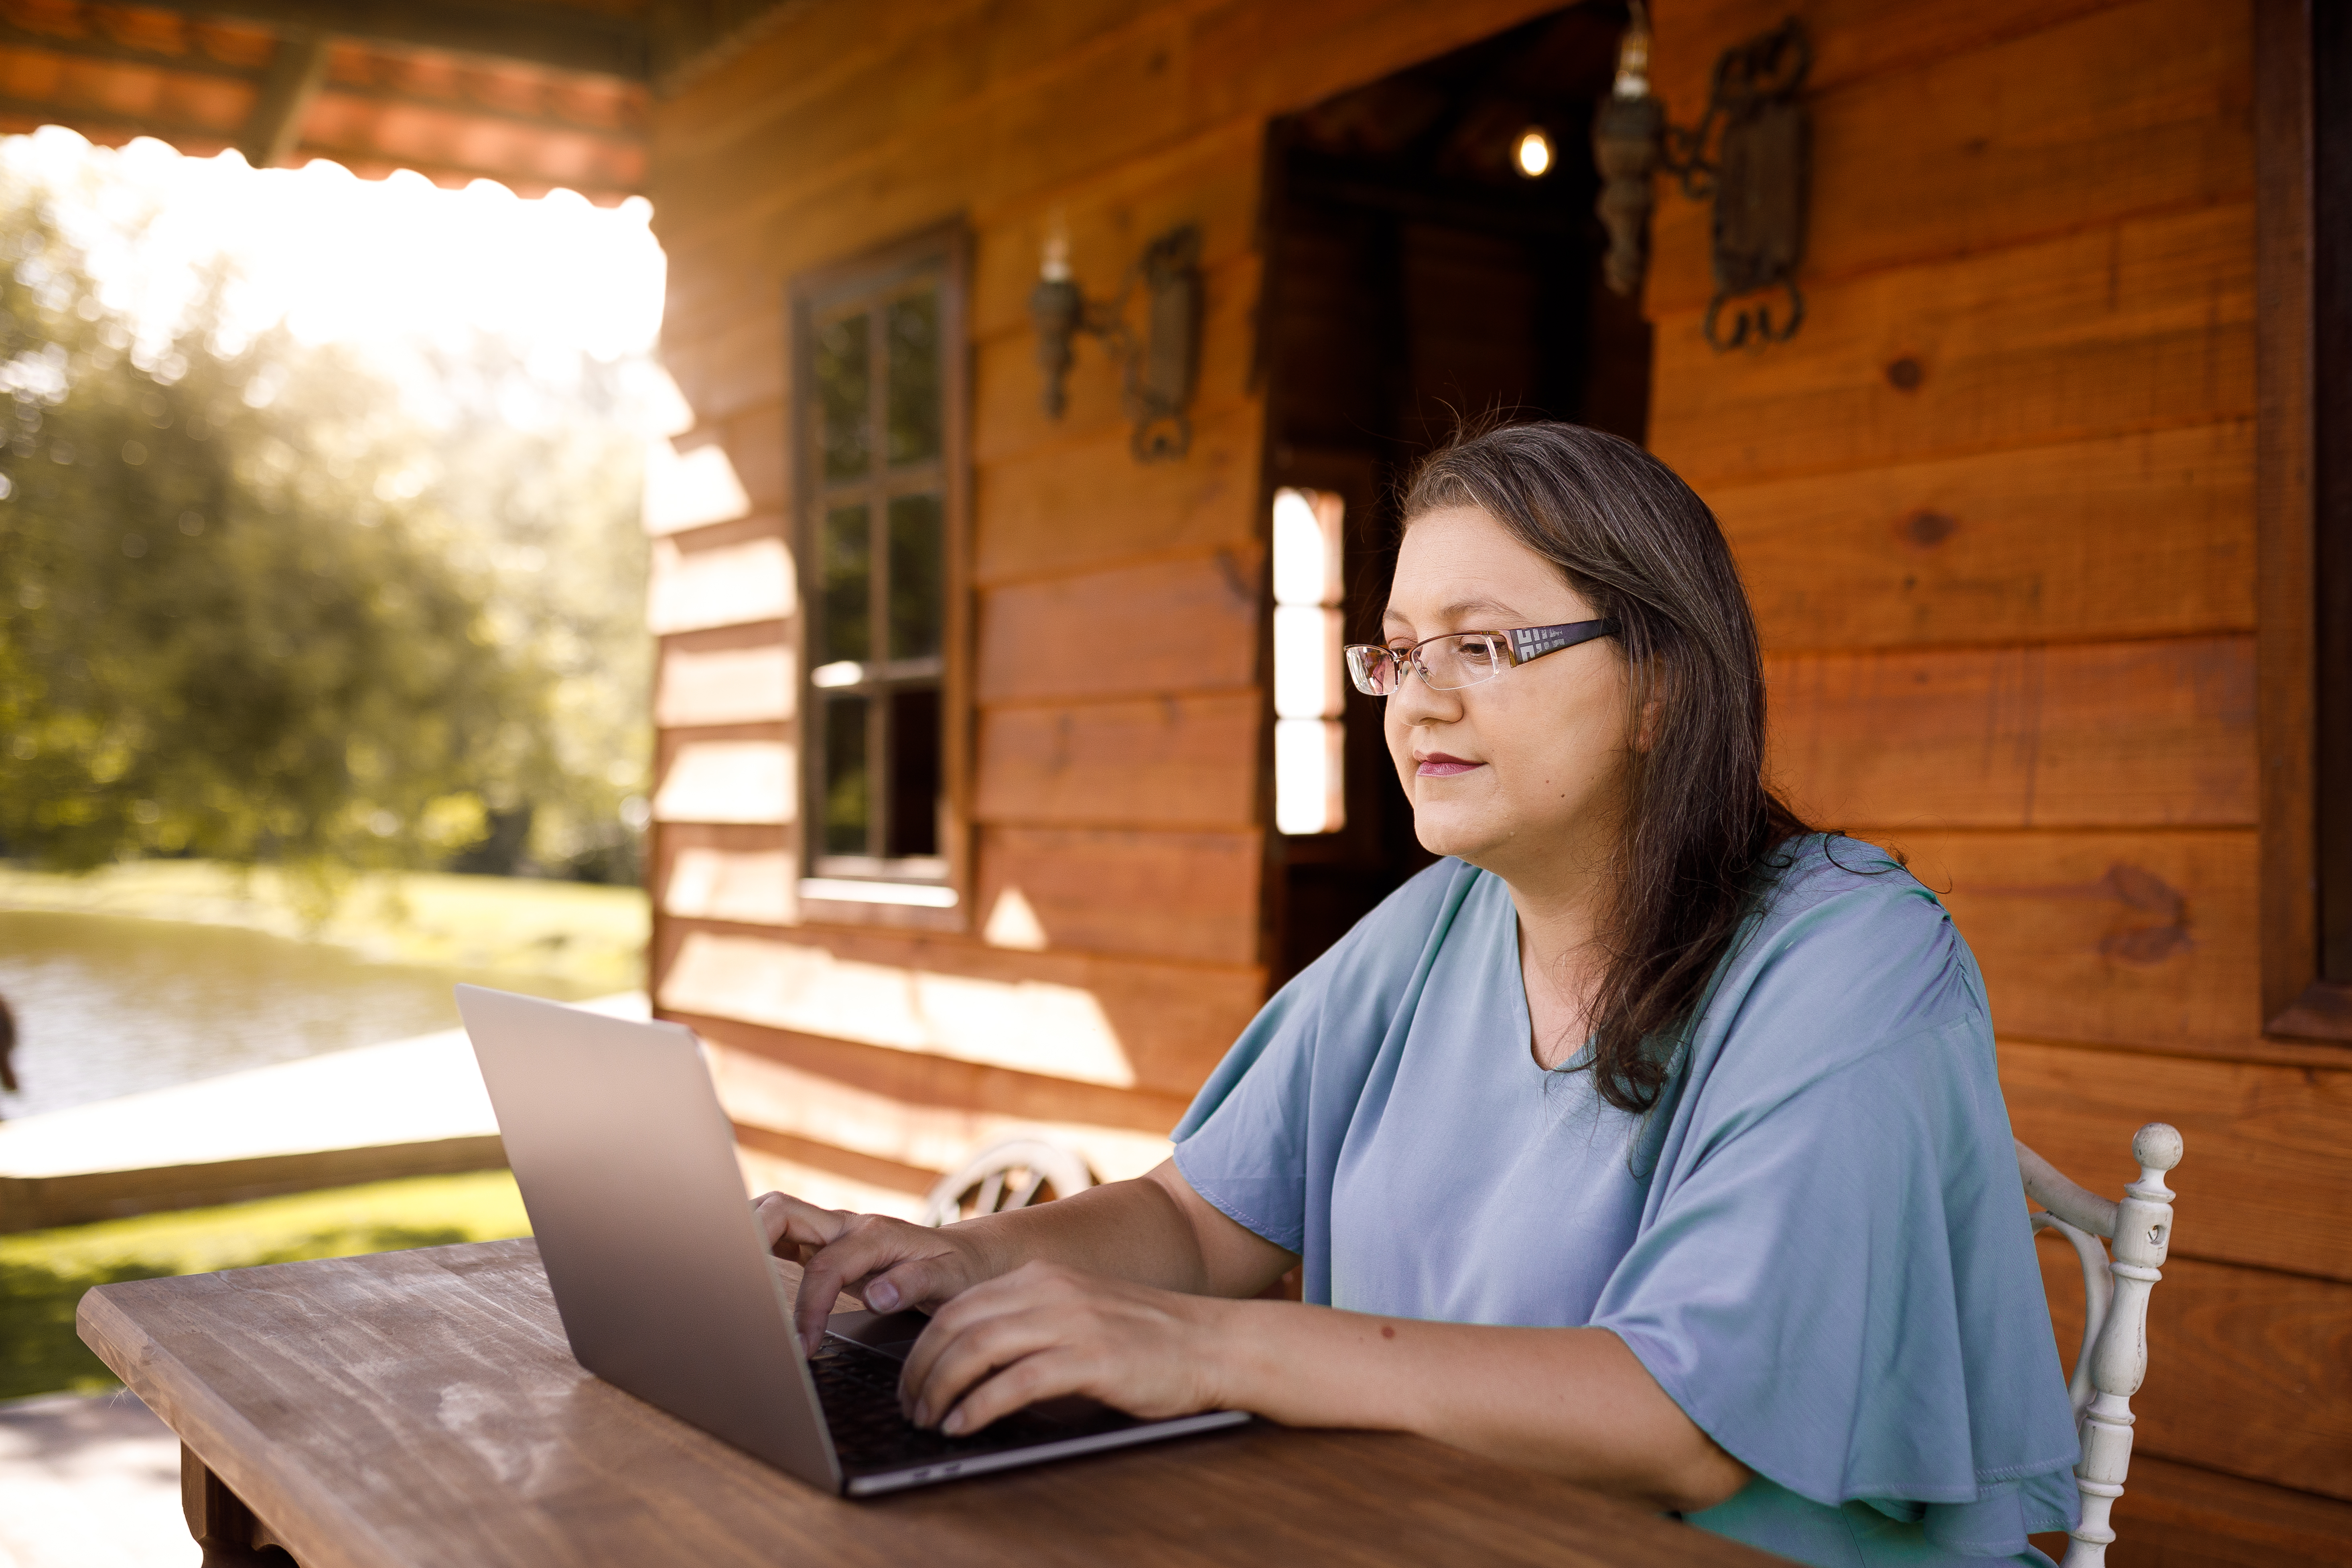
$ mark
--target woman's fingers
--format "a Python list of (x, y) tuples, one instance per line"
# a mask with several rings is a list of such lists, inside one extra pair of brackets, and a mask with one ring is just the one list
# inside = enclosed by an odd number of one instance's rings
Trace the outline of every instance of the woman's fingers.
[[(982, 1380), (1061, 1342), (1052, 1311), (1024, 1302), (959, 1329), (951, 1327), (919, 1371), (911, 1358), (902, 1378), (902, 1404), (909, 1418), (920, 1426), (936, 1425)], [(923, 1338), (928, 1341), (940, 1331), (937, 1320)]]
[[(950, 1298), (970, 1286), (975, 1276), (961, 1248), (941, 1231), (879, 1215), (849, 1215), (836, 1236), (806, 1260), (794, 1321), (806, 1353), (815, 1353), (837, 1293), (845, 1288), (860, 1289), (871, 1309), (886, 1310)], [(886, 1273), (892, 1278), (889, 1291), (875, 1291), (874, 1282)]]
[(753, 1199), (753, 1206), (771, 1250), (786, 1244), (796, 1246), (824, 1246), (835, 1238), (853, 1215), (845, 1212), (820, 1208), (786, 1194), (772, 1191)]

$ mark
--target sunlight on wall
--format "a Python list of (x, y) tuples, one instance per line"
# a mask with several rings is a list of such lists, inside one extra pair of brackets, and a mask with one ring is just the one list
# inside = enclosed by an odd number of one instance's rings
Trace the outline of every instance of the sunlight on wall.
[(747, 852), (693, 847), (677, 851), (661, 894), (664, 912), (681, 918), (708, 919), (771, 925), (794, 923), (799, 918), (792, 858), (784, 851)]
[(674, 648), (662, 659), (655, 710), (656, 724), (673, 728), (785, 721), (794, 712), (793, 658), (789, 647), (776, 644), (749, 648), (706, 651)]
[(793, 820), (793, 749), (782, 742), (747, 741), (707, 741), (682, 744), (669, 765), (653, 802), (653, 816), (657, 821), (720, 824), (781, 824)]
[(647, 534), (658, 536), (743, 517), (751, 513), (751, 501), (723, 446), (712, 440), (680, 454), (669, 438), (656, 438), (647, 442), (643, 524)]
[(1342, 502), (1337, 494), (1286, 489), (1277, 491), (1273, 506), (1274, 698), (1277, 718), (1275, 746), (1276, 826), (1286, 835), (1331, 833), (1344, 826), (1342, 626)]
[(695, 932), (687, 937), (660, 990), (664, 1007), (1085, 1082), (1131, 1089), (1136, 1076), (1117, 1035), (1093, 994), (1077, 987), (1043, 982), (989, 980), (837, 958), (823, 948), (763, 939)]
[(983, 930), (983, 940), (991, 946), (1010, 950), (1044, 951), (1048, 945), (1048, 937), (1030, 901), (1018, 887), (1007, 887), (997, 895)]
[(707, 1051), (717, 1092), (730, 1119), (865, 1154), (941, 1173), (959, 1167), (978, 1147), (1019, 1136), (1034, 1136), (1081, 1152), (1100, 1181), (1120, 1180), (1140, 1175), (1168, 1158), (1171, 1146), (1165, 1136), (1089, 1124), (1026, 1121), (1002, 1115), (913, 1103), (853, 1088), (741, 1050), (709, 1045)]
[(782, 539), (770, 538), (687, 552), (667, 539), (656, 540), (651, 550), (647, 616), (648, 630), (656, 635), (782, 618), (793, 613), (796, 593), (792, 560)]

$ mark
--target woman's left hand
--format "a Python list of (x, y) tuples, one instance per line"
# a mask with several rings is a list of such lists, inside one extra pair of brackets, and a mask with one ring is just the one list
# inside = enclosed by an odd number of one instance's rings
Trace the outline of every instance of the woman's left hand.
[(960, 1294), (938, 1311), (915, 1345), (901, 1373), (901, 1405), (911, 1421), (957, 1436), (968, 1435), (1028, 1405), (1064, 1394), (1083, 1394), (1139, 1417), (1165, 1417), (1212, 1408), (1220, 1403), (1215, 1317), (1232, 1303), (1118, 1280), (1058, 1265), (1033, 1262)]

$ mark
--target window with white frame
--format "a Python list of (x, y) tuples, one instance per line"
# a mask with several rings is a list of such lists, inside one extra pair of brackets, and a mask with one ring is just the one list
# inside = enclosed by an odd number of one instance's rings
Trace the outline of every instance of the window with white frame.
[(1283, 488), (1273, 502), (1274, 678), (1276, 827), (1286, 836), (1335, 833), (1344, 826), (1343, 730), (1342, 501), (1334, 493)]

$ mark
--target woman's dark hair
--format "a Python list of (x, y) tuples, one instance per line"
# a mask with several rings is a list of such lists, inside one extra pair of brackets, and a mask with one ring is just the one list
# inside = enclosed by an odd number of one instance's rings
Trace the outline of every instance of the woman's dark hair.
[(1759, 862), (1807, 826), (1764, 779), (1765, 691), (1755, 621), (1727, 545), (1710, 510), (1671, 469), (1629, 441), (1574, 425), (1531, 422), (1462, 437), (1422, 462), (1402, 506), (1406, 529), (1419, 515), (1453, 505), (1479, 508), (1556, 567), (1601, 617), (1614, 619), (1633, 679), (1629, 726), (1654, 704), (1647, 748), (1634, 750), (1612, 901), (1598, 928), (1609, 955), (1596, 1000), (1593, 1049), (1570, 1060), (1594, 1071), (1597, 1089), (1611, 1105), (1638, 1113), (1654, 1103), (1672, 1067), (1672, 1052), (1757, 892)]

